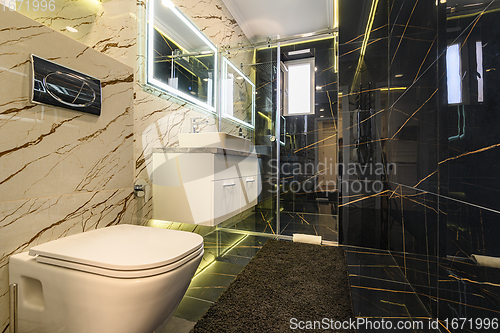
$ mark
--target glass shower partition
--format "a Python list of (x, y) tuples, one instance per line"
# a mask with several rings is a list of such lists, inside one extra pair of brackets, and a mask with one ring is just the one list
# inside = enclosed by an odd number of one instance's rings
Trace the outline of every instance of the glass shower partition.
[(295, 234), (303, 234), (320, 236), (327, 241), (338, 241), (338, 158), (338, 97), (336, 61), (336, 33), (327, 33), (308, 38), (283, 41), (280, 48), (281, 94), (281, 107), (280, 114), (285, 119), (280, 121), (283, 125), (279, 158), (280, 168), (280, 235), (291, 236)]
[[(236, 220), (227, 221), (219, 226), (223, 229), (229, 229), (237, 233), (266, 234), (289, 239), (296, 233), (321, 236), (323, 240), (338, 242), (338, 182), (340, 178), (338, 172), (339, 147), (338, 130), (338, 105), (336, 32), (330, 31), (296, 38), (270, 38), (253, 44), (222, 47), (221, 59), (227, 58), (236, 68), (252, 79), (255, 85), (255, 125), (253, 130), (243, 125), (239, 127), (239, 136), (253, 134), (252, 140), (255, 145), (255, 151), (259, 156), (259, 167), (261, 178), (261, 190), (257, 206)], [(309, 91), (299, 91), (294, 96), (308, 94), (310, 108), (299, 114), (288, 112), (287, 102), (293, 87), (293, 64), (307, 62), (310, 79)], [(222, 131), (235, 119), (222, 115), (220, 122)], [(227, 97), (221, 96), (222, 102)]]
[(253, 152), (258, 155), (259, 167), (259, 192), (257, 204), (254, 208), (243, 212), (238, 216), (223, 223), (218, 227), (240, 234), (258, 234), (278, 235), (277, 218), (277, 169), (276, 164), (277, 158), (276, 143), (277, 77), (277, 52), (275, 39), (269, 38), (258, 46), (254, 44), (227, 46), (221, 47), (221, 116), (219, 123), (221, 131), (248, 138), (253, 142)]

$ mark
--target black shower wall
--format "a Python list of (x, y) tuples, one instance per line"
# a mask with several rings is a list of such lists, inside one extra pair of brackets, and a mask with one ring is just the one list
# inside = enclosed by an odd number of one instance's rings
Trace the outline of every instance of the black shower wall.
[[(498, 130), (500, 123), (500, 78), (499, 74), (500, 32), (498, 1), (485, 2), (484, 12), (477, 15), (448, 15), (447, 24), (447, 45), (459, 44), (462, 61), (462, 103), (455, 105), (447, 105), (441, 109), (441, 122), (439, 127), (442, 145), (439, 165), (442, 196), (441, 203), (446, 209), (441, 222), (446, 230), (446, 256), (454, 258), (465, 258), (466, 263), (456, 260), (451, 261), (449, 265), (452, 273), (473, 282), (464, 286), (456, 281), (450, 283), (444, 282), (440, 288), (446, 290), (445, 297), (451, 301), (456, 301), (460, 295), (454, 291), (458, 288), (469, 288), (478, 296), (470, 297), (479, 307), (491, 309), (490, 302), (498, 308), (500, 304), (500, 288), (496, 287), (500, 282), (499, 269), (468, 264), (473, 254), (500, 258), (500, 242), (498, 241), (500, 213), (500, 134)], [(463, 312), (464, 306), (455, 304), (447, 307), (440, 307), (444, 313), (449, 307)], [(483, 82), (483, 99), (479, 95), (480, 78)], [(482, 51), (482, 61), (477, 55), (477, 43)], [(477, 63), (482, 63), (482, 74), (477, 71)], [(476, 310), (484, 316), (484, 312)]]
[[(342, 156), (343, 164), (343, 174), (339, 180), (341, 196), (339, 200), (342, 232), (340, 239), (343, 244), (374, 248), (387, 248), (387, 211), (381, 208), (387, 206), (388, 196), (374, 194), (373, 185), (383, 186), (382, 193), (387, 190), (387, 169), (383, 173), (373, 171), (388, 160), (382, 153), (382, 124), (387, 118), (387, 90), (383, 94), (380, 88), (388, 87), (388, 15), (387, 3), (380, 2), (375, 11), (371, 32), (365, 41), (365, 30), (370, 15), (371, 1), (340, 1), (339, 26), (339, 88), (342, 94), (339, 98), (341, 105), (339, 113), (342, 118), (342, 127), (338, 135), (343, 142)], [(369, 163), (358, 163), (359, 157), (369, 159)], [(366, 51), (363, 58), (361, 49), (366, 45)]]
[[(461, 6), (451, 10), (450, 4), (433, 1), (409, 1), (397, 0), (379, 1), (363, 62), (358, 66), (366, 24), (370, 13), (371, 1), (340, 1), (340, 63), (339, 86), (347, 90), (349, 107), (343, 106), (344, 124), (342, 134), (350, 161), (364, 167), (381, 163), (388, 165), (385, 174), (365, 176), (359, 166), (357, 172), (344, 178), (348, 184), (364, 179), (369, 183), (381, 182), (385, 185), (377, 192), (350, 193), (343, 191), (341, 215), (344, 231), (343, 244), (389, 250), (432, 317), (452, 318), (458, 315), (473, 318), (496, 317), (500, 301), (500, 269), (477, 266), (471, 258), (473, 254), (500, 257), (500, 243), (497, 239), (500, 232), (500, 130), (500, 86), (499, 82), (500, 26), (496, 2), (487, 3), (479, 10), (460, 14)], [(462, 103), (448, 105), (447, 94), (446, 49), (451, 44), (460, 44)], [(477, 42), (481, 42), (483, 73), (477, 73)], [(360, 116), (370, 120), (370, 136), (368, 140), (361, 135), (368, 121), (359, 122)], [(359, 161), (359, 152), (363, 149), (370, 151), (371, 159), (364, 164)], [(478, 78), (483, 78), (484, 99), (479, 98)]]
[(389, 94), (387, 149), (388, 160), (395, 165), (393, 172), (389, 176), (390, 197), (388, 211), (388, 247), (408, 280), (419, 294), (421, 301), (431, 314), (437, 316), (439, 293), (438, 287), (440, 258), (444, 255), (441, 250), (445, 237), (440, 227), (443, 220), (439, 213), (444, 208), (440, 205), (439, 164), (440, 143), (439, 136), (439, 118), (443, 97), (440, 93), (446, 81), (443, 63), (445, 47), (444, 38), (446, 21), (444, 4), (438, 5), (433, 1), (409, 1), (396, 0), (388, 2), (389, 14), (388, 82), (392, 90)]

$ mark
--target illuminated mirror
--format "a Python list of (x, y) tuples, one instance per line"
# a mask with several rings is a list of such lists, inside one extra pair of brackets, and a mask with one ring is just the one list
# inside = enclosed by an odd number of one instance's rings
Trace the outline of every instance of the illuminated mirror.
[(152, 86), (204, 108), (215, 113), (215, 103), (217, 75), (217, 47), (205, 36), (199, 30), (170, 0), (150, 0), (148, 10), (147, 73), (147, 83)]
[(229, 60), (223, 56), (222, 61), (222, 73), (221, 88), (222, 92), (221, 103), (222, 116), (247, 127), (254, 128), (255, 122), (255, 95), (256, 91), (255, 86), (251, 79), (246, 76), (242, 71)]

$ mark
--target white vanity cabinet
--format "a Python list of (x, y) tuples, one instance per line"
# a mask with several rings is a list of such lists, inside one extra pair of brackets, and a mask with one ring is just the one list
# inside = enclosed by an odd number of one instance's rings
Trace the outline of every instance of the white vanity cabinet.
[(205, 147), (201, 148), (157, 148), (153, 150), (153, 170), (152, 174), (153, 192), (153, 218), (158, 220), (214, 226), (243, 211), (257, 204), (257, 199), (261, 189), (261, 181), (259, 171), (257, 154), (218, 148)]

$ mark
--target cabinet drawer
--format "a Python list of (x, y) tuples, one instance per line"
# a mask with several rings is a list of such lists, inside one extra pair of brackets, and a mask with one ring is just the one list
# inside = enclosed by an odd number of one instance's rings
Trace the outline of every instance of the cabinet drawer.
[(242, 209), (242, 198), (243, 194), (242, 183), (240, 178), (232, 178), (228, 179), (220, 180), (213, 182), (214, 186), (214, 218), (217, 219), (222, 217), (231, 216), (241, 211)]
[(215, 173), (214, 176), (214, 180), (229, 179), (229, 178), (244, 177), (252, 175), (256, 175), (258, 171), (258, 162), (257, 155), (244, 156), (230, 155), (216, 154), (214, 157), (214, 169)]
[(262, 186), (260, 177), (257, 175), (254, 176), (242, 177), (243, 190), (242, 203), (242, 208), (243, 210), (256, 205), (258, 196), (260, 194)]

